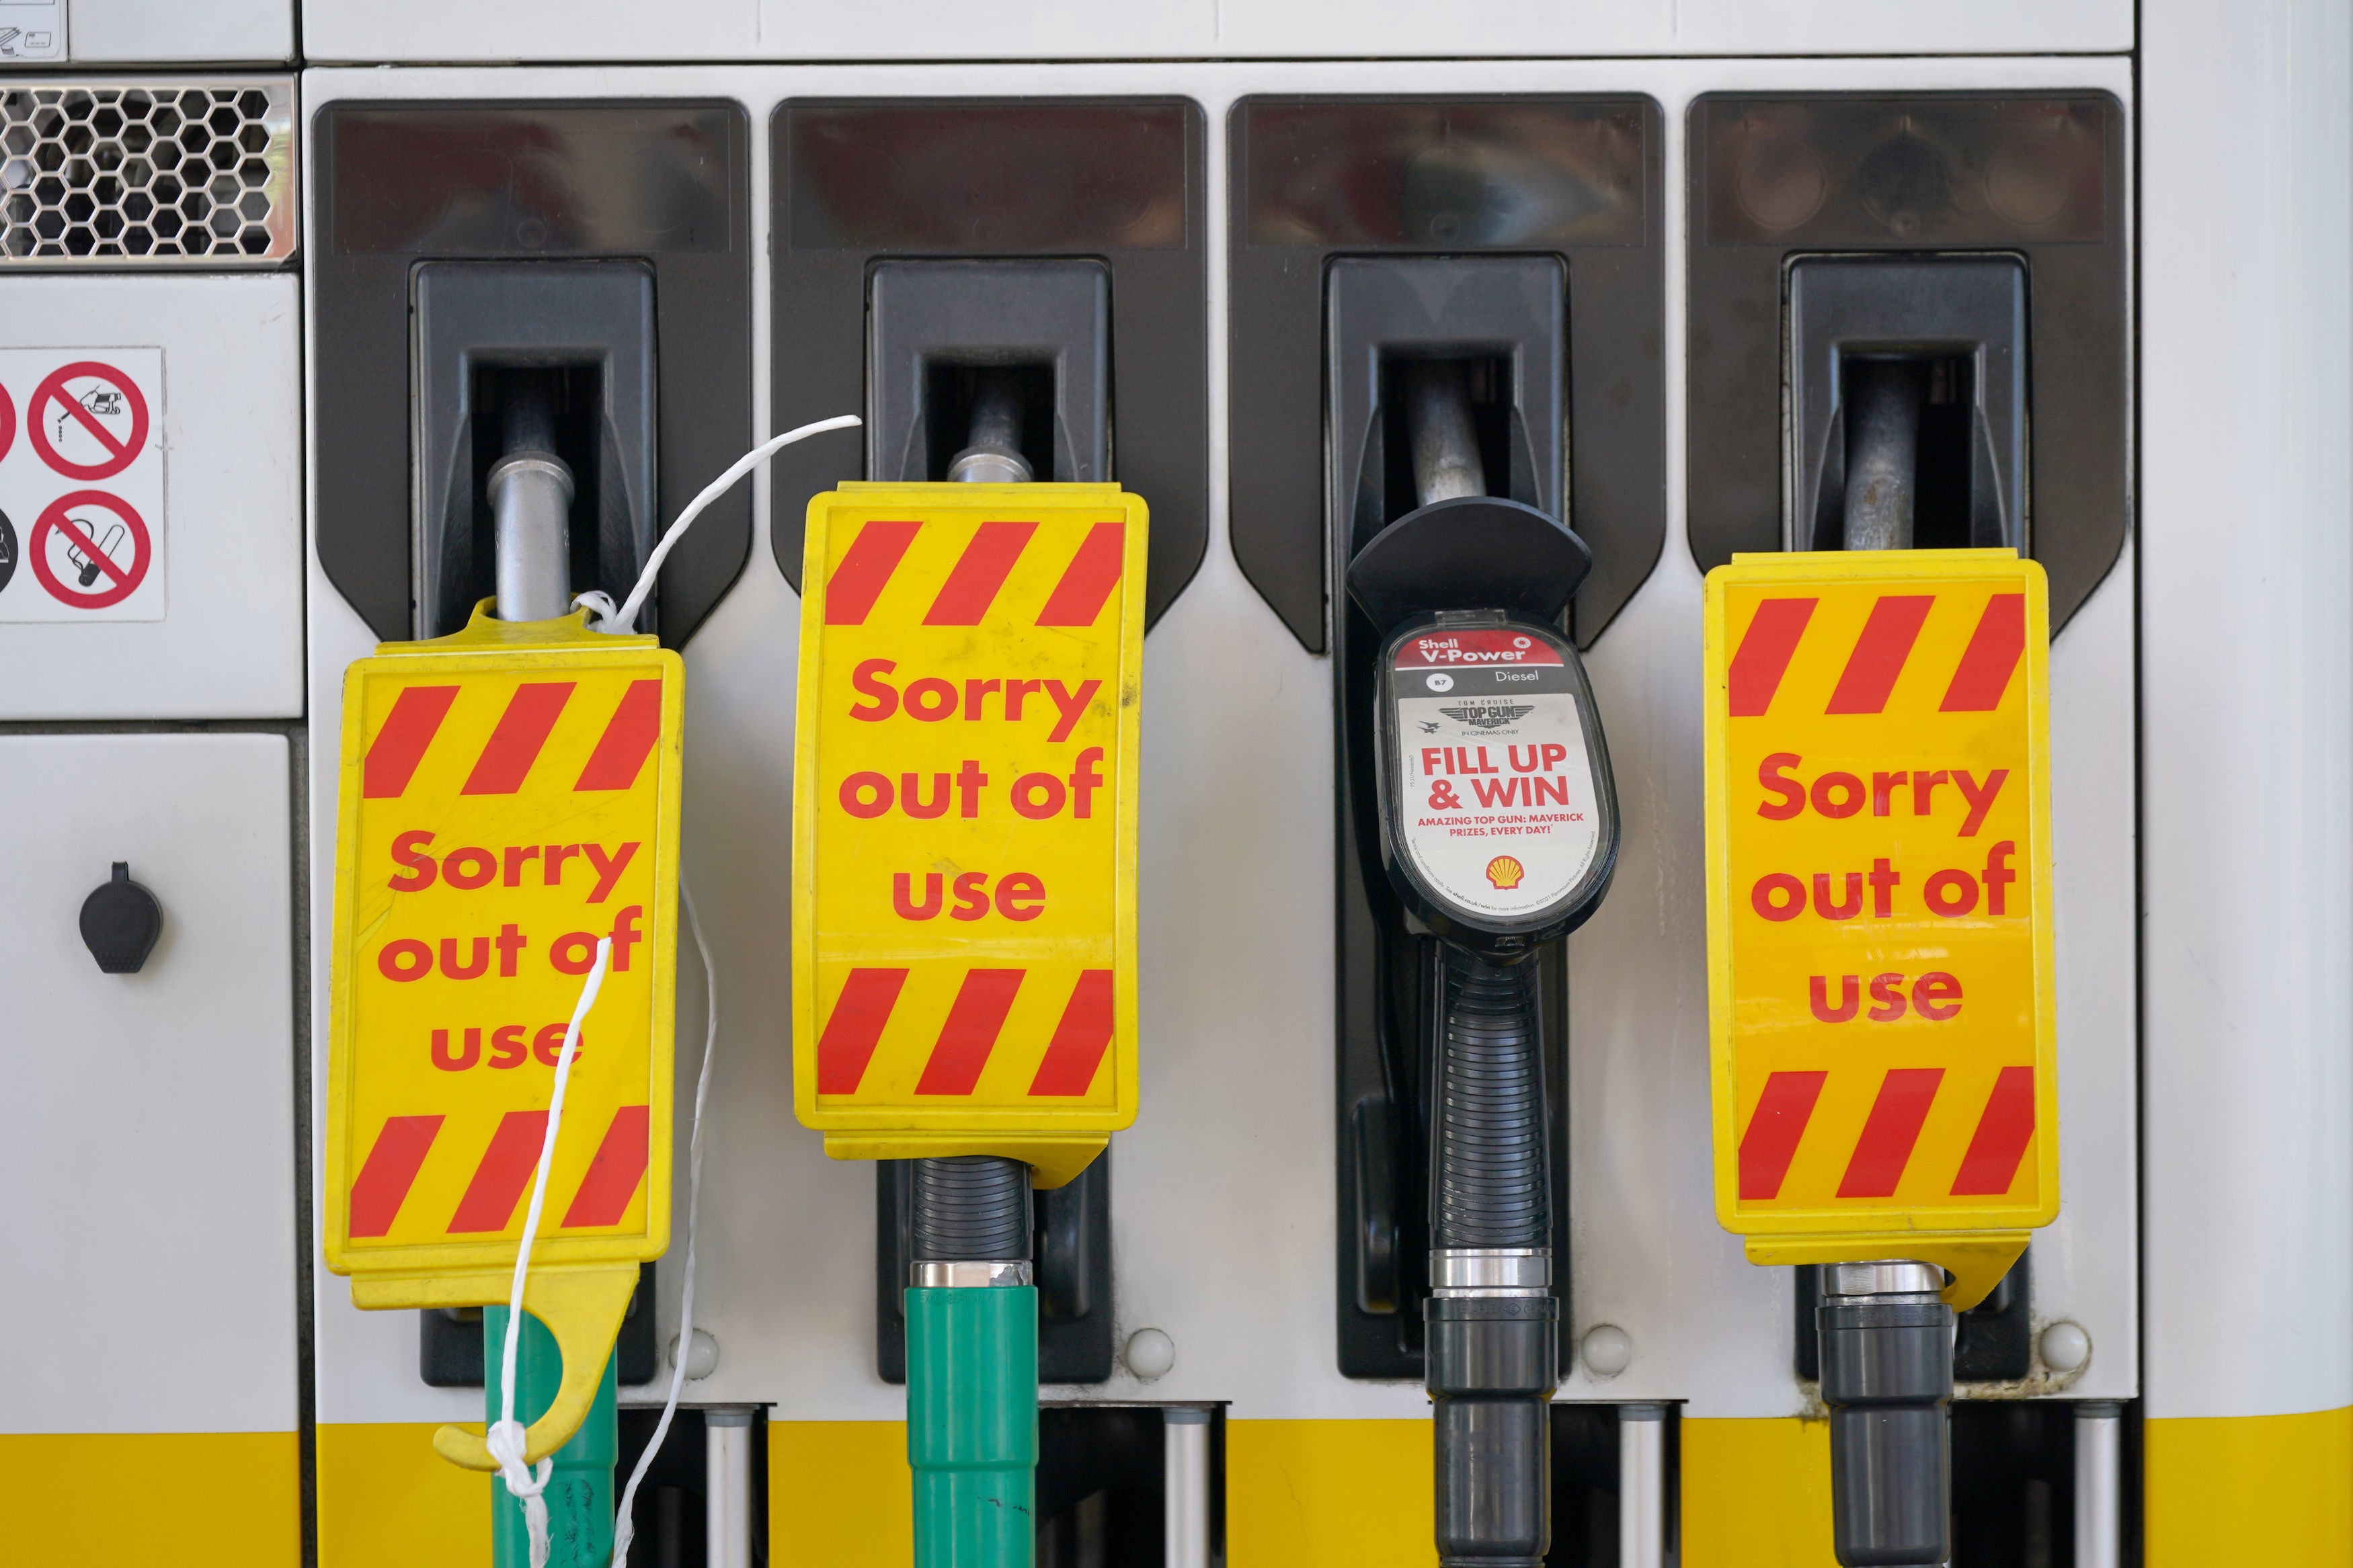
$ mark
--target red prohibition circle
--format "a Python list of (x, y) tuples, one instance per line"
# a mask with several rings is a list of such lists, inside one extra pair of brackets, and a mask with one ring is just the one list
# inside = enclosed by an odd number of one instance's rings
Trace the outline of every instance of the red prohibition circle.
[[(126, 599), (142, 582), (153, 557), (146, 524), (127, 501), (101, 490), (80, 490), (60, 497), (43, 511), (31, 532), (25, 551), (37, 578), (53, 597), (69, 607), (92, 610), (109, 607)], [(134, 548), (133, 563), (127, 571), (117, 567), (67, 513), (69, 508), (86, 505), (100, 507), (116, 514), (128, 528)], [(65, 584), (50, 571), (47, 557), (47, 539), (52, 529), (63, 533), (101, 569), (109, 586), (91, 594)]]
[(5, 458), (13, 447), (16, 430), (16, 415), (14, 403), (5, 387), (0, 387), (0, 458)]
[[(28, 439), (50, 468), (67, 476), (83, 479), (111, 478), (131, 465), (143, 448), (149, 431), (149, 410), (133, 379), (115, 367), (100, 362), (78, 362), (61, 366), (41, 381), (25, 411)], [(124, 393), (133, 420), (128, 442), (121, 443), (66, 391), (65, 382), (77, 376), (102, 379)], [(43, 427), (44, 410), (52, 398), (63, 405), (112, 456), (98, 464), (78, 464), (62, 458), (50, 442)]]

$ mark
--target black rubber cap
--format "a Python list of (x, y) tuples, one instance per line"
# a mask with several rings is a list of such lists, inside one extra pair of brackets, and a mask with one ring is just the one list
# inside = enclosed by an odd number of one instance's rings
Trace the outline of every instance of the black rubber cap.
[(161, 934), (163, 917), (159, 903), (146, 888), (130, 879), (128, 863), (115, 862), (111, 879), (92, 891), (82, 904), (79, 919), (81, 937), (104, 973), (134, 973), (141, 970)]
[(1546, 623), (1556, 618), (1590, 567), (1590, 552), (1574, 532), (1540, 510), (1506, 499), (1474, 495), (1441, 500), (1418, 509), (1386, 527), (1358, 552), (1346, 569), (1347, 588), (1371, 620), (1384, 634), (1415, 614), (1449, 610), (1495, 610)]

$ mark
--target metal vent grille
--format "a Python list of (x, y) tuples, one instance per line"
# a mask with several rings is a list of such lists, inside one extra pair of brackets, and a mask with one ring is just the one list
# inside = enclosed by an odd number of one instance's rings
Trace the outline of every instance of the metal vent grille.
[(64, 267), (266, 266), (289, 257), (294, 247), (292, 82), (286, 79), (80, 82), (47, 79), (0, 89), (0, 266)]

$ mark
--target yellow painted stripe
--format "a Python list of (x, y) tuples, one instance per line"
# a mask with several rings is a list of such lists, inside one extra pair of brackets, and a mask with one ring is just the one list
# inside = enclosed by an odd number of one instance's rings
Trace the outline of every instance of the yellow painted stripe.
[[(1228, 1424), (1228, 1561), (1232, 1568), (1429, 1568), (1434, 1562), (1430, 1427), (1426, 1420), (1236, 1421)], [(781, 1568), (902, 1563), (912, 1560), (912, 1489), (902, 1422), (776, 1422), (769, 1425), (770, 1560)]]
[(1431, 1426), (1427, 1419), (1389, 1420), (1236, 1420), (1226, 1426), (1228, 1561), (1231, 1568), (1430, 1568), (1435, 1562)]
[(491, 1477), (461, 1468), (439, 1458), (430, 1445), (436, 1423), (323, 1424), (317, 1428), (318, 1562), (321, 1568), (414, 1568), (424, 1563), (438, 1568), (488, 1568), (491, 1562)]
[(883, 1422), (771, 1422), (768, 1426), (770, 1563), (781, 1568), (840, 1568), (849, 1564), (897, 1564), (913, 1561), (912, 1488), (903, 1421)]
[(2298, 1568), (2345, 1568), (2353, 1563), (2353, 1406), (2310, 1414), (2242, 1417), (2148, 1419), (2144, 1425), (2147, 1568), (2232, 1568), (2295, 1564)]
[(1831, 1521), (1828, 1422), (1793, 1418), (1683, 1418), (1680, 1424), (1683, 1568), (1835, 1568)]
[(298, 1435), (289, 1433), (0, 1435), (0, 1557), (18, 1563), (171, 1563), (175, 1568), (292, 1568), (301, 1558)]

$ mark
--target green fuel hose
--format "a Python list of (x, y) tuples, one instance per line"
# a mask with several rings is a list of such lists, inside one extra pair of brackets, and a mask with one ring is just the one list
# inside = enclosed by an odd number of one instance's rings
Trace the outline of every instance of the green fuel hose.
[(1030, 1172), (1018, 1162), (990, 1156), (919, 1160), (915, 1169), (913, 1237), (915, 1277), (903, 1295), (906, 1322), (909, 1461), (913, 1473), (914, 1568), (1030, 1568), (1035, 1553), (1034, 1474), (1038, 1451), (1038, 1298), (1030, 1276)]
[(1037, 1460), (1037, 1291), (1026, 1287), (910, 1289), (906, 1291), (909, 1461), (913, 1471), (914, 1568), (1029, 1568), (1035, 1550), (1034, 1472)]
[[(607, 1568), (612, 1551), (614, 1468), (617, 1459), (616, 1364), (608, 1355), (600, 1388), (588, 1415), (574, 1436), (552, 1456), (554, 1468), (543, 1496), (549, 1512), (550, 1568)], [(552, 1405), (562, 1381), (562, 1358), (553, 1334), (537, 1319), (526, 1314), (517, 1356), (516, 1419), (528, 1426)], [(494, 1568), (531, 1568), (523, 1505), (493, 1480), (491, 1485)], [(508, 1308), (493, 1306), (483, 1308), (486, 1420), (498, 1421), (501, 1405), (501, 1366)]]

